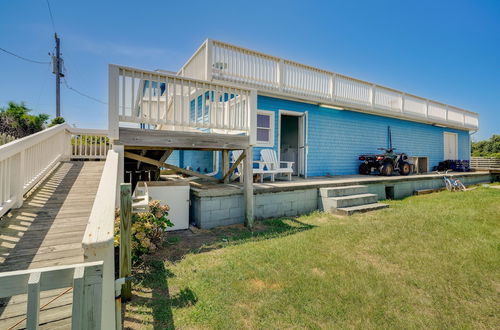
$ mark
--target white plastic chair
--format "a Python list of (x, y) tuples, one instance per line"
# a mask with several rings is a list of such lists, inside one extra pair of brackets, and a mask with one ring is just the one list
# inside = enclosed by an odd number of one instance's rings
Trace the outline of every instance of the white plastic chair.
[[(276, 153), (273, 149), (262, 149), (261, 152), (261, 157), (262, 161), (268, 169), (276, 174), (283, 174), (287, 176), (289, 181), (292, 181), (293, 167), (294, 162), (284, 161), (279, 162), (277, 158)], [(282, 165), (286, 165), (283, 168)]]

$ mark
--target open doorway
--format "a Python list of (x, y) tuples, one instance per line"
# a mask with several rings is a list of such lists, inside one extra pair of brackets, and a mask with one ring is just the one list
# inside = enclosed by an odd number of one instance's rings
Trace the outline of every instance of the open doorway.
[(306, 164), (307, 154), (306, 131), (306, 119), (307, 113), (280, 110), (279, 131), (279, 155), (280, 161), (287, 161), (294, 162), (293, 169), (293, 175), (300, 175), (306, 177)]

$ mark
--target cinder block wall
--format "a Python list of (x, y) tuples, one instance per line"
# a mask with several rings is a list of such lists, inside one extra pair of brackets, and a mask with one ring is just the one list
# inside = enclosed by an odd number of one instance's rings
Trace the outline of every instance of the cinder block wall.
[[(306, 189), (268, 193), (258, 193), (254, 195), (254, 215), (257, 220), (262, 219), (290, 216), (296, 216), (323, 209), (318, 188)], [(191, 221), (198, 227), (205, 229), (235, 224), (244, 223), (244, 207), (243, 194), (239, 193), (231, 195), (215, 196), (200, 196), (192, 191), (190, 213)], [(371, 183), (366, 184), (370, 193), (377, 194), (380, 201), (390, 197), (386, 195), (386, 187), (392, 187), (393, 198), (400, 199), (413, 195), (416, 190), (431, 189), (445, 187), (442, 178), (437, 178), (422, 179), (416, 178), (403, 181)], [(474, 175), (462, 175), (458, 174), (454, 176), (459, 179), (466, 185), (489, 182), (493, 179), (490, 174)]]

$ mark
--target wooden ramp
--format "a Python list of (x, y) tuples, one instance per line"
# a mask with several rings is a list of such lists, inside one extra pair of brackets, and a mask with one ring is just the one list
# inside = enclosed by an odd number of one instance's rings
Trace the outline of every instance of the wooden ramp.
[[(0, 272), (38, 268), (43, 267), (74, 264), (83, 262), (83, 252), (81, 244), (104, 166), (104, 162), (88, 161), (73, 161), (60, 163), (57, 168), (28, 195), (21, 208), (12, 211), (0, 219)], [(71, 288), (41, 292), (40, 305), (42, 309), (40, 315), (40, 328), (55, 329), (71, 327), (71, 303), (72, 299)], [(0, 301), (0, 329), (20, 329), (26, 326), (26, 295), (19, 295)]]

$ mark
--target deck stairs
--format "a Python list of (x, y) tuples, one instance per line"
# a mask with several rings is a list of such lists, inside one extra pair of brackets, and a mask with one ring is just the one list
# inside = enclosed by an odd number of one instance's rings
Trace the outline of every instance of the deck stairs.
[(368, 187), (364, 185), (353, 185), (351, 186), (347, 186), (324, 188), (320, 188), (320, 193), (323, 205), (323, 209), (328, 212), (344, 215), (350, 215), (357, 212), (366, 212), (380, 209), (388, 207), (388, 204), (378, 203), (378, 197), (376, 194), (368, 193)]

